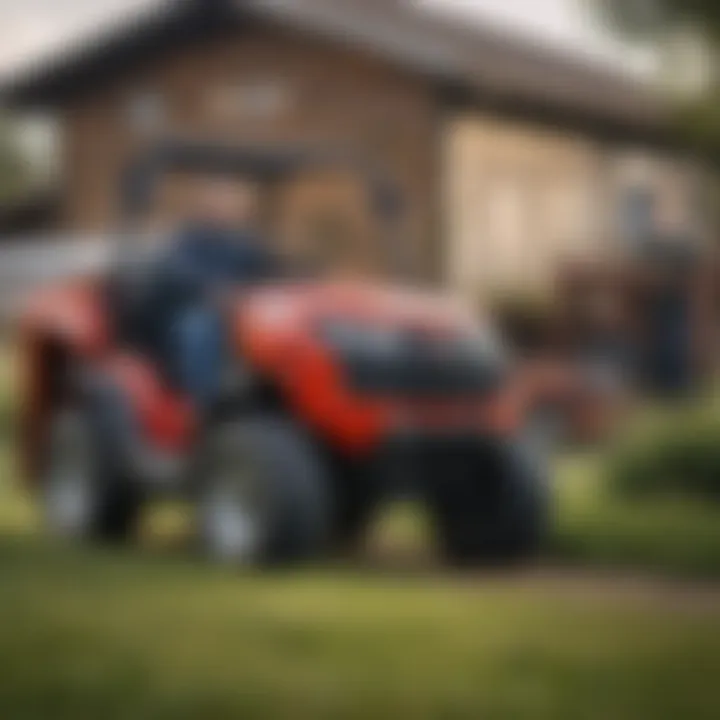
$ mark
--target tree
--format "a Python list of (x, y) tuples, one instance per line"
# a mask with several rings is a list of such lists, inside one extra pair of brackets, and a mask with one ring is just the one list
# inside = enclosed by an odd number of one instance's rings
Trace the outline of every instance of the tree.
[(691, 25), (702, 29), (715, 41), (720, 41), (720, 4), (715, 0), (596, 0), (599, 9), (603, 16), (621, 31), (646, 37), (653, 36), (671, 29)]
[(720, 162), (720, 57), (720, 3), (716, 0), (593, 0), (595, 7), (616, 32), (648, 42), (654, 43), (664, 61), (665, 78), (667, 87), (674, 101), (679, 129), (691, 143), (716, 162)]

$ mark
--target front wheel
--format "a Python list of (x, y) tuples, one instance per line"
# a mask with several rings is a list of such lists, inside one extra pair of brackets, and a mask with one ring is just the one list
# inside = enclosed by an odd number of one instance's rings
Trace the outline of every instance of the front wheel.
[(99, 423), (88, 408), (67, 408), (57, 412), (51, 423), (43, 476), (41, 480), (42, 507), (45, 523), (52, 534), (59, 537), (81, 540), (123, 541), (131, 534), (140, 512), (141, 502), (138, 491), (118, 473), (117, 464), (101, 436)]
[(294, 564), (314, 558), (324, 549), (328, 526), (327, 486), (323, 466), (312, 445), (297, 428), (283, 419), (265, 417), (238, 421), (222, 425), (210, 431), (202, 456), (198, 509), (201, 541), (205, 553), (214, 561), (242, 567), (273, 564)]
[(548, 511), (547, 461), (535, 445), (525, 441), (494, 444), (479, 451), (474, 462), (462, 463), (461, 467), (433, 478), (429, 492), (430, 509), (434, 518), (440, 544), (445, 557), (453, 564), (465, 565), (517, 563), (530, 560), (539, 554), (547, 527)]

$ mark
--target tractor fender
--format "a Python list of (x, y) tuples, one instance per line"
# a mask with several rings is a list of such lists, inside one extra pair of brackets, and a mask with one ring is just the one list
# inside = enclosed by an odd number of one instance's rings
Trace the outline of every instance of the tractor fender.
[(84, 362), (89, 363), (108, 352), (111, 340), (105, 307), (97, 284), (90, 282), (78, 282), (41, 291), (31, 298), (19, 322), (18, 368), (21, 374), (19, 381), (19, 455), (25, 481), (32, 485), (36, 483), (40, 473), (45, 442), (53, 413), (59, 403), (63, 401), (70, 366)]

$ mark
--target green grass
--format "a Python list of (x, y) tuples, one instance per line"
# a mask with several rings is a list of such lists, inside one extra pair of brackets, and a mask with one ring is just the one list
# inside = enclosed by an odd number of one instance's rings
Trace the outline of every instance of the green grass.
[(716, 689), (720, 657), (720, 613), (705, 604), (686, 599), (676, 605), (640, 592), (616, 592), (606, 586), (566, 592), (554, 582), (521, 578), (388, 573), (348, 568), (323, 568), (292, 574), (239, 575), (203, 566), (191, 558), (162, 549), (118, 552), (53, 547), (18, 522), (29, 510), (24, 509), (0, 537), (0, 717), (13, 719), (290, 717), (295, 718), (599, 718), (715, 718), (720, 707)]
[[(317, 568), (291, 574), (239, 574), (203, 566), (183, 545), (187, 528), (175, 508), (151, 514), (141, 547), (118, 551), (52, 546), (38, 530), (33, 504), (7, 485), (11, 471), (1, 476), (0, 499), (0, 715), (3, 719), (164, 718), (466, 718), (641, 719), (717, 718), (720, 708), (716, 677), (720, 668), (720, 606), (720, 590), (654, 586), (624, 589), (625, 580), (587, 578), (579, 583), (538, 575), (467, 576), (433, 571), (414, 572), (410, 563), (393, 570), (355, 566)], [(427, 547), (424, 525), (410, 508), (391, 515), (378, 531), (377, 546), (421, 554)], [(586, 473), (575, 474), (567, 500), (574, 509), (588, 507), (593, 485)], [(585, 519), (575, 528), (580, 537), (588, 537)]]
[[(6, 720), (241, 718), (544, 718), (576, 720), (710, 719), (720, 716), (717, 682), (720, 665), (720, 589), (655, 584), (636, 586), (626, 578), (583, 577), (547, 572), (525, 574), (461, 575), (440, 572), (425, 560), (429, 554), (427, 525), (412, 506), (390, 513), (375, 532), (374, 554), (394, 558), (390, 563), (330, 565), (289, 574), (239, 574), (204, 566), (186, 547), (188, 523), (175, 507), (151, 512), (139, 546), (120, 551), (52, 545), (39, 530), (33, 503), (17, 490), (10, 453), (0, 451), (0, 719)], [(717, 574), (720, 551), (718, 512), (681, 502), (635, 507), (607, 496), (594, 458), (575, 458), (560, 464), (558, 520), (551, 549), (555, 556), (574, 563), (619, 564), (658, 570)]]

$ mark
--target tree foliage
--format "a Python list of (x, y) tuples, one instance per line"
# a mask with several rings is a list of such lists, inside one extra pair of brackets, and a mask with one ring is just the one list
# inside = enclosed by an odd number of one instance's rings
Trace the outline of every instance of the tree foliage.
[(678, 89), (678, 95), (675, 99), (678, 131), (693, 145), (716, 163), (720, 163), (720, 0), (591, 0), (593, 7), (612, 29), (618, 33), (655, 44), (661, 53), (665, 53), (666, 65), (675, 66), (677, 58), (672, 54), (673, 40), (684, 34), (694, 39), (710, 70), (708, 78), (700, 91), (685, 96)]
[(720, 3), (715, 0), (596, 0), (600, 12), (617, 30), (635, 35), (649, 36), (666, 30), (675, 26), (693, 25), (700, 28), (716, 40), (720, 40)]

